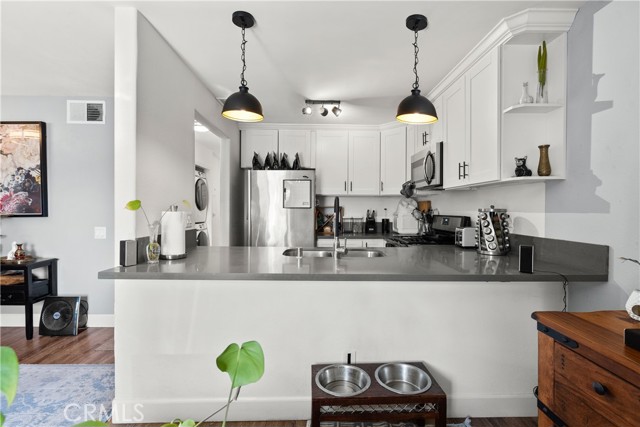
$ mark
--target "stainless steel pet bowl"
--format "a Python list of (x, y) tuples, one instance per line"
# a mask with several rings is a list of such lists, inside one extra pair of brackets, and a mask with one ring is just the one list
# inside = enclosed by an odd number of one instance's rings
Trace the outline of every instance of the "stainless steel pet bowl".
[(423, 370), (415, 366), (404, 363), (387, 363), (378, 367), (375, 372), (375, 377), (379, 384), (391, 391), (398, 394), (418, 394), (426, 391), (432, 386), (432, 381), (428, 374)]
[(354, 396), (364, 392), (370, 387), (371, 380), (368, 374), (362, 369), (352, 365), (339, 365), (331, 365), (323, 368), (316, 374), (315, 381), (317, 386), (324, 392), (334, 396), (343, 397)]

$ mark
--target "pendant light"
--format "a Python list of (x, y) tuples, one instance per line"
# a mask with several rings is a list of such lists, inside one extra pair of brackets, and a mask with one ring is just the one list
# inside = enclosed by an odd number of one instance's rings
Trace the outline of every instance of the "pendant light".
[(246, 69), (245, 54), (245, 29), (250, 28), (254, 25), (255, 21), (253, 17), (250, 13), (242, 11), (235, 11), (232, 16), (232, 22), (242, 29), (241, 58), (242, 61), (241, 84), (239, 91), (229, 96), (225, 102), (222, 111), (223, 117), (231, 120), (243, 122), (258, 122), (263, 120), (262, 106), (258, 100), (254, 96), (250, 94), (244, 75)]
[(434, 123), (438, 121), (436, 110), (432, 103), (425, 97), (420, 95), (419, 84), (419, 80), (417, 71), (418, 57), (418, 32), (426, 28), (428, 24), (427, 18), (423, 15), (410, 15), (406, 20), (406, 25), (409, 30), (413, 31), (415, 35), (414, 45), (414, 66), (413, 71), (415, 75), (415, 80), (411, 94), (401, 101), (398, 107), (396, 119), (401, 122), (412, 124), (425, 124)]

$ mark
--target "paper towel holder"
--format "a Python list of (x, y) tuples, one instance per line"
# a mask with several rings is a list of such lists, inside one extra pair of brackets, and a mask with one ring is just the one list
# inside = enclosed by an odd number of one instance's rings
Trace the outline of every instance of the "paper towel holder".
[[(167, 246), (161, 245), (161, 251), (160, 258), (164, 260), (174, 260), (186, 258), (187, 254), (186, 253), (186, 249), (184, 246), (184, 240), (183, 243), (183, 248), (184, 252), (177, 254), (169, 254), (163, 253)], [(174, 213), (178, 212), (178, 205), (170, 205), (168, 212)], [(167, 234), (163, 232), (166, 230), (162, 230), (162, 233)], [(164, 218), (164, 213), (163, 216)], [(161, 236), (162, 239), (162, 234)]]

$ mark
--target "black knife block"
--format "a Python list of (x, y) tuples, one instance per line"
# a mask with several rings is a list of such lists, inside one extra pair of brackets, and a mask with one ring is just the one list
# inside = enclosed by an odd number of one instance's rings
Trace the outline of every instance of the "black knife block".
[(365, 233), (376, 233), (377, 229), (376, 224), (376, 222), (374, 218), (367, 218), (365, 222)]

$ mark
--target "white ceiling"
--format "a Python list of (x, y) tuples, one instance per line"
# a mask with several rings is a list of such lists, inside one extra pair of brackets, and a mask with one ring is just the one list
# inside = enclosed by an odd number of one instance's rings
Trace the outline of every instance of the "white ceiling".
[[(340, 123), (379, 124), (393, 121), (398, 103), (409, 94), (413, 80), (413, 34), (405, 26), (405, 17), (418, 12), (429, 18), (429, 28), (419, 33), (420, 61), (418, 67), (421, 91), (425, 94), (489, 31), (504, 17), (530, 7), (579, 7), (584, 1), (264, 1), (222, 1), (40, 2), (3, 0), (0, 5), (1, 21), (1, 90), (4, 95), (113, 97), (114, 8), (118, 6), (135, 6), (160, 32), (218, 98), (224, 98), (237, 90), (240, 80), (240, 29), (231, 22), (232, 11), (243, 10), (253, 13), (257, 24), (246, 32), (247, 68), (245, 75), (250, 90), (262, 103), (267, 123)], [(301, 114), (305, 99), (337, 99), (342, 101), (343, 114), (339, 117)]]

